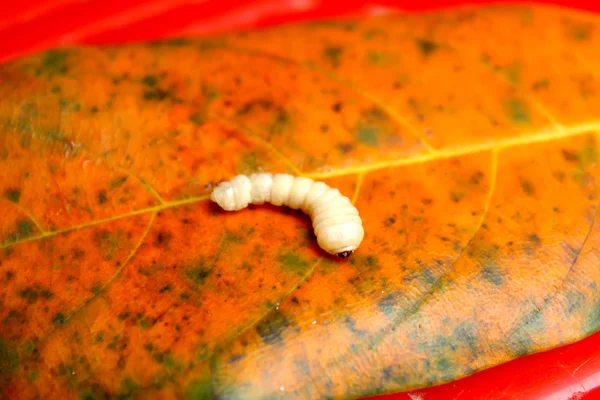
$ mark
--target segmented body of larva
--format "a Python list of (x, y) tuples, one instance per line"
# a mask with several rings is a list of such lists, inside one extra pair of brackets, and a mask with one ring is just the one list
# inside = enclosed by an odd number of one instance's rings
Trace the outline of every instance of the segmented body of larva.
[(317, 182), (305, 177), (296, 177), (286, 174), (255, 173), (249, 176), (239, 175), (229, 181), (220, 183), (213, 191), (210, 198), (226, 211), (236, 211), (244, 208), (251, 204), (263, 204), (267, 202), (277, 206), (285, 205), (293, 209), (299, 209), (311, 216), (314, 230), (319, 246), (328, 253), (343, 257), (349, 257), (363, 241), (364, 231), (358, 211), (347, 197), (342, 195), (338, 189), (332, 188), (322, 182)]

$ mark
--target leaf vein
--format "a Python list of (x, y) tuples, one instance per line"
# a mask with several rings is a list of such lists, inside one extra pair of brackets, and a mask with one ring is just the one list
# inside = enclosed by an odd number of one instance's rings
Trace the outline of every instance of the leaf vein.
[(25, 243), (52, 237), (61, 234), (67, 233), (73, 231), (87, 228), (93, 226), (115, 221), (121, 219), (127, 218), (152, 212), (156, 212), (180, 206), (198, 203), (209, 199), (211, 195), (206, 195), (204, 196), (194, 197), (182, 200), (168, 202), (155, 206), (140, 209), (127, 213), (88, 222), (53, 231), (47, 231), (43, 234), (29, 237), (17, 241), (1, 244), (0, 249), (2, 249)]

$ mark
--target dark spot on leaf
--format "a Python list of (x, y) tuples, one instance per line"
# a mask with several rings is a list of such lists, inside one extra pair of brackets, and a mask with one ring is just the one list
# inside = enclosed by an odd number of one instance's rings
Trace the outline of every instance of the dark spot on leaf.
[(356, 321), (350, 316), (346, 316), (344, 319), (344, 324), (348, 330), (352, 332), (354, 334), (360, 337), (365, 336), (368, 332), (369, 331), (358, 329), (356, 326)]
[(361, 114), (361, 118), (353, 128), (353, 132), (357, 140), (368, 146), (377, 146), (379, 143), (382, 135), (391, 135), (395, 134), (395, 128), (385, 111), (378, 107), (374, 107), (363, 111)]
[(239, 244), (244, 242), (244, 236), (241, 235), (230, 231), (226, 230), (223, 237), (223, 243), (224, 245), (231, 244)]
[(389, 227), (396, 223), (396, 218), (392, 216), (392, 217), (387, 218), (384, 222), (384, 226)]
[(465, 194), (466, 193), (452, 191), (451, 194), (451, 198), (453, 202), (457, 203), (461, 201), (464, 198)]
[(136, 393), (140, 392), (141, 386), (130, 378), (127, 377), (122, 380), (121, 385), (121, 391), (117, 397), (119, 399), (126, 399), (135, 398)]
[(20, 357), (15, 345), (13, 343), (9, 342), (4, 339), (0, 338), (0, 384), (3, 384), (7, 374), (15, 371), (18, 367), (20, 363)]
[(235, 363), (239, 361), (244, 357), (243, 354), (236, 354), (232, 356), (228, 359), (229, 363)]
[(147, 75), (142, 79), (142, 83), (147, 86), (150, 87), (154, 87), (156, 86), (158, 82), (158, 78), (154, 75)]
[(479, 185), (484, 177), (484, 175), (481, 171), (477, 171), (477, 172), (473, 174), (470, 180), (474, 185)]
[(170, 285), (166, 285), (162, 287), (159, 291), (159, 293), (164, 293), (171, 290), (171, 289)]
[(478, 352), (476, 341), (476, 326), (472, 323), (464, 322), (457, 326), (452, 334), (458, 343), (466, 344), (473, 354), (477, 354)]
[(259, 107), (265, 110), (269, 110), (273, 108), (274, 104), (272, 100), (261, 98), (257, 98), (259, 99), (254, 99), (246, 103), (236, 111), (238, 116), (242, 116), (248, 114), (254, 110), (254, 108)]
[(274, 311), (269, 314), (261, 321), (257, 324), (256, 329), (265, 344), (272, 344), (281, 343), (282, 339), (282, 334), (285, 328), (289, 327), (289, 323), (285, 316), (279, 311)]
[(506, 76), (510, 83), (515, 84), (515, 85), (519, 83), (520, 79), (520, 73), (521, 67), (520, 63), (516, 62), (515, 62), (509, 66), (505, 69), (505, 72)]
[(40, 65), (36, 72), (36, 76), (47, 75), (51, 76), (54, 75), (62, 75), (68, 72), (67, 60), (69, 53), (65, 50), (54, 49), (44, 53), (42, 57)]
[(323, 52), (324, 57), (328, 60), (332, 67), (337, 68), (340, 64), (340, 60), (343, 53), (343, 48), (339, 46), (329, 46), (331, 47), (326, 47)]
[(350, 260), (350, 264), (356, 266), (360, 268), (365, 268), (369, 270), (379, 269), (379, 261), (376, 255), (370, 255), (366, 256), (355, 254)]
[(519, 99), (511, 99), (505, 103), (505, 109), (508, 116), (511, 121), (515, 124), (520, 125), (525, 124), (530, 122), (529, 110), (527, 104), (523, 101)]
[(595, 27), (594, 23), (588, 23), (580, 21), (577, 21), (565, 18), (563, 20), (568, 36), (576, 41), (588, 41)]
[(449, 369), (451, 365), (447, 358), (443, 358), (437, 361), (437, 369), (441, 371), (445, 371)]
[(156, 235), (155, 242), (154, 240), (154, 245), (157, 247), (168, 247), (170, 242), (172, 238), (172, 234), (168, 232), (163, 231), (159, 231)]
[(522, 357), (532, 353), (532, 347), (534, 343), (533, 342), (528, 334), (523, 333), (519, 335), (511, 336), (509, 337), (513, 340), (509, 343), (509, 348), (512, 353), (517, 357)]
[(197, 380), (193, 381), (186, 389), (185, 394), (185, 399), (188, 400), (213, 399), (219, 399), (215, 395), (213, 384), (211, 379), (207, 379), (203, 380)]
[(29, 237), (33, 233), (34, 227), (29, 221), (24, 219), (17, 220), (16, 230), (8, 234), (8, 241), (11, 242), (17, 241)]
[(580, 292), (576, 292), (570, 291), (566, 293), (567, 305), (568, 303), (567, 312), (567, 316), (582, 309), (585, 304), (586, 296)]
[(367, 61), (369, 64), (376, 65), (380, 65), (385, 64), (388, 59), (385, 54), (376, 51), (372, 51), (368, 53), (367, 54)]
[(336, 146), (340, 152), (344, 155), (346, 155), (353, 151), (354, 145), (350, 143), (340, 143)]
[(435, 52), (439, 48), (439, 44), (433, 41), (424, 39), (416, 39), (416, 41), (415, 42), (419, 50), (423, 56), (428, 56)]
[(342, 107), (342, 103), (341, 102), (337, 102), (332, 105), (332, 110), (337, 113), (339, 113), (341, 111)]
[(107, 194), (105, 190), (99, 190), (96, 197), (97, 201), (97, 203), (101, 205), (106, 203), (108, 199), (107, 198)]
[(196, 284), (199, 285), (203, 284), (207, 277), (211, 274), (211, 270), (204, 265), (200, 264), (189, 268), (186, 272), (187, 277)]
[(201, 125), (205, 122), (206, 118), (203, 112), (197, 112), (190, 115), (190, 121), (196, 125)]
[(254, 270), (254, 266), (250, 263), (247, 261), (243, 261), (243, 262), (240, 268), (243, 270), (250, 272)]
[(58, 325), (58, 326), (63, 325), (66, 321), (67, 319), (63, 313), (59, 312), (55, 314), (52, 320), (53, 324)]
[(122, 312), (117, 315), (117, 318), (120, 320), (125, 320), (129, 318), (130, 317), (130, 313), (128, 312)]
[(494, 263), (489, 263), (482, 266), (481, 271), (483, 278), (496, 286), (502, 285), (504, 281), (503, 273), (499, 266)]
[(358, 140), (362, 143), (368, 146), (376, 146), (379, 142), (378, 138), (379, 136), (379, 131), (377, 127), (371, 126), (361, 126), (356, 128), (355, 132)]
[(521, 187), (524, 193), (528, 195), (529, 196), (531, 196), (535, 194), (535, 188), (531, 182), (527, 180), (522, 179), (521, 182)]
[(535, 244), (535, 245), (539, 245), (541, 244), (541, 240), (539, 236), (537, 234), (533, 234), (529, 236), (529, 240)]
[(154, 325), (154, 324), (153, 320), (148, 317), (144, 316), (143, 316), (139, 318), (137, 322), (139, 327), (144, 330), (148, 329)]
[(274, 118), (269, 127), (269, 133), (273, 135), (280, 135), (289, 124), (291, 119), (290, 115), (288, 111), (282, 108), (277, 108)]
[(20, 199), (21, 195), (20, 189), (12, 188), (5, 191), (5, 198), (10, 201), (14, 203), (18, 203)]
[(386, 316), (391, 317), (395, 316), (397, 314), (399, 306), (404, 295), (399, 291), (394, 291), (380, 298), (377, 303), (378, 307)]
[(143, 96), (144, 100), (157, 100), (159, 101), (164, 100), (170, 96), (172, 95), (167, 91), (160, 88), (154, 88), (156, 89), (148, 90), (144, 91)]
[(127, 181), (128, 177), (126, 176), (122, 176), (112, 180), (109, 185), (112, 190), (121, 186)]
[(304, 275), (310, 266), (308, 262), (300, 257), (297, 253), (293, 252), (289, 252), (280, 256), (280, 264), (282, 269), (286, 271), (292, 272), (296, 272), (300, 276)]
[(546, 78), (543, 78), (537, 81), (532, 84), (532, 89), (535, 91), (537, 91), (548, 88), (550, 84), (550, 80)]

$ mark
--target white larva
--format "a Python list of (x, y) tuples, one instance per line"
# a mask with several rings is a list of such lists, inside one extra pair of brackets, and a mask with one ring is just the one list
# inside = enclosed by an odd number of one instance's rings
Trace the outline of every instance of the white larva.
[(358, 247), (364, 238), (364, 231), (358, 211), (347, 197), (343, 196), (338, 189), (332, 188), (322, 182), (317, 182), (305, 177), (296, 177), (286, 174), (255, 173), (248, 176), (240, 174), (229, 181), (220, 183), (213, 191), (210, 198), (226, 211), (236, 211), (244, 208), (251, 204), (263, 204), (267, 202), (277, 206), (285, 205), (293, 209), (300, 209), (312, 218), (314, 230), (319, 246), (327, 252), (344, 258), (350, 256)]

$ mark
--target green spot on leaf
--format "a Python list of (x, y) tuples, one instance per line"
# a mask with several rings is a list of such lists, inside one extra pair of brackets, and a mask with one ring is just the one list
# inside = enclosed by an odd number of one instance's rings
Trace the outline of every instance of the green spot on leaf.
[(244, 242), (244, 236), (238, 234), (230, 231), (226, 230), (223, 237), (223, 244), (227, 245), (231, 243), (235, 244), (239, 244)]
[(214, 389), (211, 380), (207, 379), (205, 380), (197, 380), (192, 382), (187, 388), (185, 394), (187, 400), (207, 400), (215, 398)]
[(31, 382), (35, 382), (38, 379), (39, 375), (39, 371), (36, 369), (30, 372), (28, 376), (28, 380)]
[(18, 367), (20, 363), (20, 358), (15, 346), (9, 342), (5, 340), (0, 338), (0, 384), (5, 379), (7, 374), (14, 372)]
[(516, 62), (506, 68), (505, 73), (508, 80), (513, 84), (518, 84), (520, 80), (520, 75), (521, 67), (520, 63)]
[(112, 190), (121, 186), (127, 181), (128, 177), (126, 176), (122, 176), (112, 180), (109, 185)]
[(278, 108), (275, 115), (273, 120), (270, 125), (268, 129), (271, 135), (278, 135), (284, 132), (285, 128), (289, 126), (291, 118), (289, 112), (282, 108)]
[(333, 67), (336, 68), (340, 65), (341, 57), (343, 53), (343, 47), (337, 46), (329, 46), (331, 47), (326, 47), (323, 52), (324, 56)]
[(362, 143), (368, 146), (373, 147), (378, 145), (379, 139), (378, 141), (379, 132), (378, 128), (371, 126), (360, 126), (356, 130), (357, 139)]
[(207, 267), (204, 263), (200, 263), (190, 268), (186, 272), (186, 276), (197, 285), (202, 285), (205, 281), (207, 277), (211, 274), (211, 269)]
[(7, 189), (5, 193), (5, 198), (10, 201), (14, 203), (18, 203), (20, 199), (21, 195), (21, 192), (17, 189)]
[(283, 314), (278, 311), (275, 311), (266, 316), (264, 319), (257, 324), (256, 329), (265, 344), (271, 344), (280, 343), (282, 340), (282, 336), (283, 330), (289, 326), (289, 322), (288, 321)]
[(132, 379), (128, 377), (127, 377), (122, 380), (121, 385), (121, 393), (119, 397), (117, 398), (124, 398), (122, 399), (130, 398), (140, 391), (141, 386), (138, 384)]
[(16, 226), (14, 231), (8, 234), (8, 242), (15, 242), (26, 238), (30, 236), (34, 231), (35, 227), (28, 220), (22, 219), (16, 222)]
[(576, 41), (585, 41), (589, 40), (593, 32), (595, 26), (591, 23), (587, 23), (576, 21), (568, 20), (564, 20), (567, 30), (568, 36)]
[(260, 165), (259, 156), (255, 152), (251, 151), (252, 152), (245, 152), (241, 157), (237, 164), (237, 168), (241, 173), (248, 174), (253, 173), (258, 171)]
[(55, 75), (63, 75), (68, 72), (67, 60), (69, 55), (68, 51), (62, 50), (55, 50), (46, 51), (42, 56), (41, 62), (39, 67), (35, 74), (38, 76), (45, 75), (45, 74), (50, 76)]
[(138, 325), (139, 325), (141, 329), (145, 330), (148, 329), (153, 326), (153, 321), (149, 318), (144, 316), (138, 320)]
[(511, 99), (505, 103), (505, 110), (510, 120), (515, 124), (520, 125), (525, 124), (530, 122), (530, 117), (528, 108), (527, 104), (523, 101), (519, 99)]
[(443, 358), (439, 360), (437, 364), (437, 369), (441, 371), (445, 371), (449, 369), (451, 365), (448, 359)]
[(201, 125), (205, 122), (206, 118), (203, 112), (196, 112), (189, 117), (190, 121), (196, 125), (200, 126)]
[(521, 181), (521, 187), (524, 193), (528, 195), (529, 196), (531, 196), (535, 194), (535, 188), (533, 184), (530, 181), (523, 179)]
[(310, 265), (307, 261), (301, 258), (297, 253), (293, 252), (283, 254), (280, 258), (281, 268), (286, 271), (292, 272), (296, 272), (297, 274), (302, 276), (308, 269)]
[(102, 230), (104, 231), (96, 232), (94, 235), (93, 241), (106, 261), (112, 261), (121, 245), (123, 245), (122, 241), (124, 236), (123, 232), (120, 228), (119, 230), (113, 232)]
[(147, 75), (142, 79), (142, 83), (147, 86), (151, 87), (155, 87), (156, 86), (158, 82), (158, 78), (156, 76), (152, 75)]
[(435, 42), (430, 40), (420, 39), (416, 39), (416, 41), (415, 42), (419, 50), (423, 56), (428, 56), (435, 52), (439, 48), (439, 44)]
[(503, 284), (504, 280), (503, 274), (501, 269), (496, 265), (492, 263), (484, 265), (481, 269), (481, 273), (484, 279), (489, 282), (496, 286), (500, 286)]
[(372, 51), (367, 54), (367, 62), (372, 65), (380, 65), (385, 64), (388, 59), (383, 53)]
[(377, 107), (376, 107), (363, 111), (361, 120), (357, 123), (353, 129), (353, 132), (358, 141), (368, 146), (373, 147), (378, 145), (381, 141), (381, 136), (386, 133), (391, 133), (393, 128), (391, 123), (385, 111)]

